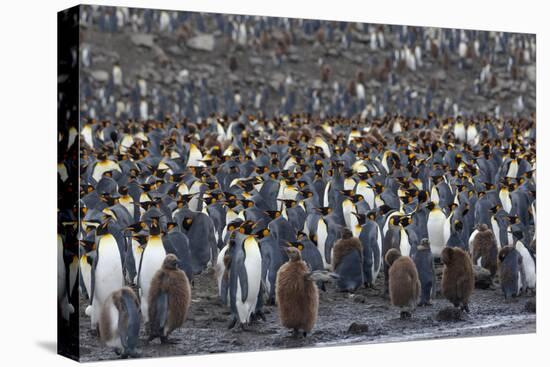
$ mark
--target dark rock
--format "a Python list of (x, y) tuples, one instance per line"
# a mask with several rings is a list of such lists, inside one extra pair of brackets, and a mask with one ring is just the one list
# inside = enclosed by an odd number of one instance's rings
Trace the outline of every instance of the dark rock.
[(530, 300), (526, 302), (525, 307), (525, 311), (531, 313), (536, 313), (536, 300), (534, 299), (535, 300)]
[(249, 63), (254, 66), (259, 66), (263, 65), (263, 61), (262, 58), (253, 56), (249, 58)]
[(214, 50), (215, 42), (214, 36), (209, 34), (202, 34), (189, 39), (186, 44), (189, 48), (196, 50), (202, 51), (206, 51), (210, 52)]
[(459, 321), (463, 321), (463, 313), (460, 309), (452, 307), (446, 307), (438, 312), (436, 316), (436, 320), (439, 321), (452, 321), (454, 322)]
[(300, 61), (300, 57), (296, 54), (293, 54), (289, 55), (289, 61), (293, 63), (298, 63)]
[(364, 296), (360, 295), (356, 295), (353, 297), (353, 301), (357, 303), (364, 303), (366, 302), (366, 298)]
[(135, 33), (130, 36), (132, 42), (137, 46), (145, 47), (148, 48), (152, 48), (154, 44), (154, 35), (150, 34), (147, 34)]
[(347, 333), (350, 334), (363, 334), (368, 332), (369, 328), (367, 324), (357, 323), (358, 322), (353, 322), (349, 327)]
[(168, 46), (167, 51), (170, 53), (174, 55), (179, 56), (183, 55), (183, 53), (182, 51), (178, 46), (174, 45), (169, 47)]
[(476, 288), (482, 289), (486, 289), (490, 288), (493, 284), (491, 276), (490, 271), (477, 265), (474, 265), (475, 285)]

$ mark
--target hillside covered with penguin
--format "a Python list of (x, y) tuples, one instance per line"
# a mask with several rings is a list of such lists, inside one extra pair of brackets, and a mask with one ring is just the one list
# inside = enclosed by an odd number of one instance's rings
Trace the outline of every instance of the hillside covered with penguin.
[[(81, 112), (79, 128), (70, 129), (58, 140), (64, 145), (58, 165), (58, 185), (63, 192), (79, 192), (78, 201), (58, 209), (58, 311), (60, 323), (79, 323), (82, 358), (87, 360), (255, 350), (361, 342), (402, 341), (438, 337), (535, 332), (536, 256), (536, 114), (523, 105), (523, 98), (509, 98), (513, 106), (477, 112), (475, 103), (459, 106), (441, 99), (441, 109), (424, 101), (420, 107), (400, 97), (384, 111), (360, 95), (363, 75), (353, 83), (352, 94), (334, 87), (335, 106), (312, 107), (323, 102), (320, 91), (313, 104), (288, 104), (290, 96), (305, 101), (294, 88), (281, 87), (283, 106), (242, 101), (233, 94), (223, 106), (192, 104), (195, 98), (212, 101), (211, 87), (184, 93), (192, 109), (171, 110), (159, 97), (160, 84), (148, 93), (145, 79), (138, 80), (134, 93), (123, 92), (135, 83), (122, 80), (121, 63), (115, 62), (102, 92), (111, 94), (96, 105), (90, 93)], [(83, 8), (95, 15), (82, 23), (95, 32), (111, 32), (105, 20), (114, 15), (117, 26), (160, 36), (183, 25), (190, 35), (200, 26), (202, 34), (216, 23), (207, 15), (202, 26), (197, 14), (183, 19), (166, 12), (131, 12), (136, 18), (101, 8)], [(254, 37), (279, 26), (278, 20), (258, 22), (254, 18), (222, 18), (234, 26), (236, 37), (225, 42), (254, 44)], [(472, 73), (478, 62), (474, 52), (459, 51), (484, 37), (469, 30), (455, 48), (446, 49), (456, 72)], [(281, 28), (294, 35), (287, 42), (296, 42), (331, 23), (300, 23), (294, 20)], [(395, 47), (381, 44), (379, 33), (386, 35), (386, 42), (400, 37), (402, 30), (380, 26), (370, 30), (375, 38), (367, 43), (381, 49)], [(321, 39), (345, 47), (354, 41), (358, 30), (334, 27), (336, 35)], [(507, 39), (495, 53), (517, 55), (511, 49), (522, 44), (528, 54), (528, 38)], [(413, 41), (405, 32), (402, 43), (423, 46), (422, 38), (432, 33), (415, 33)], [(438, 59), (429, 43), (431, 56), (409, 56), (425, 65)], [(125, 100), (133, 93), (141, 95), (135, 109)], [(339, 92), (347, 99), (349, 108), (339, 108)], [(334, 77), (321, 65), (321, 79)], [(523, 54), (518, 66), (530, 63)], [(183, 88), (187, 81), (172, 80)], [(387, 72), (408, 74), (406, 69)], [(79, 177), (76, 187), (69, 177)], [(254, 33), (252, 24), (263, 29)], [(92, 91), (98, 86), (83, 84)]]

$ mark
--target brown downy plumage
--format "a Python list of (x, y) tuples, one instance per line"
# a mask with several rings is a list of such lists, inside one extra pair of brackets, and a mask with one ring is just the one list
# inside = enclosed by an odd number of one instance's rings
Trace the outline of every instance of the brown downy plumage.
[[(496, 240), (492, 230), (489, 229), (487, 225), (483, 224), (478, 227), (478, 232), (473, 240), (473, 263), (477, 264), (490, 271), (492, 277), (495, 275), (497, 270), (497, 256), (498, 250)], [(480, 264), (477, 263), (480, 258)]]
[[(110, 328), (111, 321), (111, 316), (110, 311), (108, 307), (103, 307), (101, 311), (101, 315), (99, 323), (99, 332), (101, 340), (104, 342), (113, 338), (113, 334)], [(127, 292), (135, 302), (139, 309), (139, 302), (137, 297), (131, 288), (127, 287), (124, 287), (114, 292), (110, 295), (113, 305), (118, 309), (116, 310), (121, 310), (123, 306), (122, 303), (122, 296), (123, 292)]]
[(402, 256), (398, 249), (392, 248), (386, 253), (385, 260), (389, 267), (389, 291), (391, 304), (402, 309), (401, 314), (401, 318), (406, 318), (411, 316), (411, 312), (414, 310), (420, 295), (420, 283), (417, 270), (413, 261), (407, 256)]
[(336, 269), (343, 257), (353, 251), (358, 251), (362, 259), (363, 250), (362, 245), (359, 239), (352, 236), (352, 232), (346, 228), (342, 234), (342, 238), (335, 242), (332, 252), (332, 260), (333, 268)]
[(469, 312), (468, 303), (472, 292), (474, 288), (475, 280), (472, 261), (469, 255), (463, 250), (459, 248), (452, 248), (446, 247), (442, 252), (441, 259), (445, 266), (444, 267), (441, 287), (443, 296), (449, 300), (455, 307), (461, 307), (464, 311)]
[[(119, 351), (124, 358), (128, 356), (137, 356), (136, 348), (139, 332), (139, 327), (141, 319), (139, 302), (137, 296), (131, 288), (124, 287), (111, 293), (105, 302), (102, 308), (98, 325), (99, 327), (99, 335), (102, 343), (115, 348)], [(117, 319), (113, 321), (113, 306), (118, 312), (116, 315)], [(120, 340), (125, 337), (124, 341)]]
[[(186, 319), (191, 300), (191, 291), (189, 282), (185, 272), (177, 268), (178, 258), (172, 254), (168, 254), (165, 259), (161, 268), (156, 273), (152, 280), (148, 299), (149, 305), (150, 334), (149, 341), (160, 336), (162, 344), (166, 342), (168, 335), (175, 329), (181, 326)], [(162, 310), (157, 309), (159, 299), (167, 295), (167, 305), (166, 322), (162, 326), (159, 318), (162, 314)]]
[(288, 247), (287, 252), (289, 257), (289, 261), (281, 266), (277, 273), (276, 282), (276, 302), (278, 306), (279, 319), (284, 327), (292, 329), (296, 336), (302, 330), (304, 337), (311, 331), (316, 321), (318, 310), (319, 296), (317, 287), (314, 281), (309, 277), (310, 273), (307, 264), (302, 260), (300, 251), (294, 247)]

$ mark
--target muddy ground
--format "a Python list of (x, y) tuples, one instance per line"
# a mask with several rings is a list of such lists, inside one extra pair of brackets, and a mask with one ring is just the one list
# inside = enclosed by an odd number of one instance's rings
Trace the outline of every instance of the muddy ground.
[[(146, 345), (145, 326), (141, 327), (140, 357), (156, 357), (180, 355), (251, 351), (304, 347), (395, 342), (439, 338), (501, 335), (531, 333), (536, 332), (536, 314), (526, 311), (526, 303), (535, 301), (534, 297), (521, 296), (513, 302), (505, 303), (500, 289), (488, 290), (475, 289), (471, 301), (469, 314), (464, 316), (462, 321), (436, 321), (438, 312), (451, 304), (443, 298), (435, 298), (433, 306), (417, 308), (411, 320), (400, 320), (398, 310), (389, 305), (389, 301), (381, 296), (383, 285), (383, 276), (379, 278), (375, 289), (361, 288), (353, 295), (337, 292), (334, 286), (328, 286), (326, 292), (320, 292), (319, 317), (312, 332), (306, 339), (296, 339), (278, 323), (276, 306), (265, 306), (266, 321), (259, 321), (251, 325), (247, 331), (226, 329), (230, 319), (230, 311), (219, 302), (213, 273), (207, 272), (195, 277), (189, 316), (183, 327), (171, 335), (179, 342), (174, 345), (160, 345), (158, 339)], [(82, 361), (116, 359), (117, 355), (109, 348), (103, 347), (98, 339), (90, 333), (90, 319), (83, 314), (88, 301), (81, 300), (80, 352)], [(353, 323), (360, 324), (349, 329)]]

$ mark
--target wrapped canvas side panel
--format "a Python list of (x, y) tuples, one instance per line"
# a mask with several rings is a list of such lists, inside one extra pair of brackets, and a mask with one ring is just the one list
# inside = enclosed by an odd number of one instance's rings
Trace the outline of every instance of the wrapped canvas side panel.
[(58, 12), (58, 91), (57, 95), (58, 109), (58, 174), (57, 249), (57, 260), (58, 264), (57, 277), (58, 282), (57, 295), (58, 306), (57, 310), (58, 330), (58, 353), (69, 358), (78, 360), (80, 355), (79, 350), (79, 244), (78, 240), (79, 218), (78, 202), (79, 188), (78, 180), (79, 174), (79, 136), (78, 119), (79, 69), (79, 7), (75, 7)]

